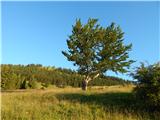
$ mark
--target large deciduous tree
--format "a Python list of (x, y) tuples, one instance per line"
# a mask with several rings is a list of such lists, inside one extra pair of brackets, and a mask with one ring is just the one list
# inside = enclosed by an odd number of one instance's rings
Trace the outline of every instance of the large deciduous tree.
[(100, 75), (104, 73), (108, 70), (110, 70), (117, 73), (118, 72), (123, 73), (127, 72), (129, 67), (132, 62), (133, 64), (133, 60), (128, 60), (129, 56), (128, 53), (131, 49), (132, 45), (130, 44), (128, 45), (124, 45), (123, 41), (123, 37), (124, 33), (119, 26), (116, 26), (115, 23), (110, 23), (112, 24), (107, 27), (103, 27), (99, 25), (101, 24), (96, 23), (99, 21), (96, 19), (89, 19), (87, 23), (88, 24), (82, 24), (81, 20), (79, 18), (73, 26), (72, 34), (69, 37), (67, 41), (68, 49), (68, 51), (62, 51), (63, 55), (67, 57), (68, 60), (73, 62), (75, 64), (74, 65), (78, 66), (78, 72), (84, 76), (85, 77), (83, 81), (82, 82), (82, 89), (85, 90), (87, 89), (87, 85), (89, 81), (93, 80), (99, 76)]

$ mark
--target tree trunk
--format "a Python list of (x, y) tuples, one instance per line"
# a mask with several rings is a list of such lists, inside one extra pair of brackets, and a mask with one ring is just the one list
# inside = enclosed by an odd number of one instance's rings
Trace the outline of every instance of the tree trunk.
[(88, 82), (98, 77), (99, 75), (99, 73), (97, 74), (92, 78), (88, 76), (87, 75), (86, 80), (85, 78), (82, 82), (82, 90), (86, 90), (85, 91), (87, 90)]
[(82, 90), (86, 91), (87, 89), (88, 81), (86, 79), (82, 81)]

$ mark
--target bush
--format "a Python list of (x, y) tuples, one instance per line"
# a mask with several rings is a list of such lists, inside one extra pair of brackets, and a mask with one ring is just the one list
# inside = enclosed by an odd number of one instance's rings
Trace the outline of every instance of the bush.
[(29, 85), (30, 88), (35, 89), (40, 89), (42, 87), (41, 83), (40, 83), (35, 80), (31, 80), (28, 85)]
[(21, 85), (20, 89), (28, 89), (29, 87), (29, 81), (26, 80), (25, 79)]
[(135, 89), (135, 94), (137, 98), (138, 99), (142, 101), (142, 102), (149, 107), (156, 108), (160, 107), (160, 65), (158, 64), (157, 64), (146, 66), (142, 63), (140, 67), (138, 68), (137, 69), (135, 73), (133, 74), (132, 74), (134, 78), (138, 80), (138, 84), (136, 88)]
[[(7, 78), (1, 80), (1, 88), (4, 89), (19, 89), (22, 83), (23, 78), (22, 80), (21, 77), (22, 76), (12, 73), (10, 73), (10, 78), (9, 79)], [(3, 75), (2, 73), (2, 77), (5, 77), (4, 73)]]

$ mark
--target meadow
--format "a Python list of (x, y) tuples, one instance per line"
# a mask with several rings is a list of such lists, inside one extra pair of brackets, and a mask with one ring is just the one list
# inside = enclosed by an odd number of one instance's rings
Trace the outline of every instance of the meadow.
[(138, 104), (141, 104), (136, 101), (132, 92), (134, 85), (121, 86), (123, 85), (118, 85), (116, 86), (90, 87), (89, 87), (88, 91), (82, 91), (81, 88), (71, 88), (73, 87), (58, 88), (56, 87), (48, 89), (39, 89), (17, 90), (12, 90), (2, 91), (1, 94), (2, 101), (1, 108), (1, 119), (4, 120), (159, 120), (160, 113), (154, 112), (150, 112), (145, 109)]

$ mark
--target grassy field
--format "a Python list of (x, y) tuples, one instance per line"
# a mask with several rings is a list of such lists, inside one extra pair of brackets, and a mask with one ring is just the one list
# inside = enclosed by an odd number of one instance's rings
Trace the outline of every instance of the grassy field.
[(24, 90), (4, 91), (1, 93), (2, 101), (1, 111), (1, 116), (2, 120), (159, 120), (160, 114), (155, 112), (150, 113), (145, 111), (144, 109), (139, 106), (131, 92), (133, 90), (133, 86), (112, 86), (108, 87), (97, 87), (89, 88), (88, 92), (83, 91), (79, 88), (73, 88), (69, 87), (65, 88), (56, 88), (41, 90)]

